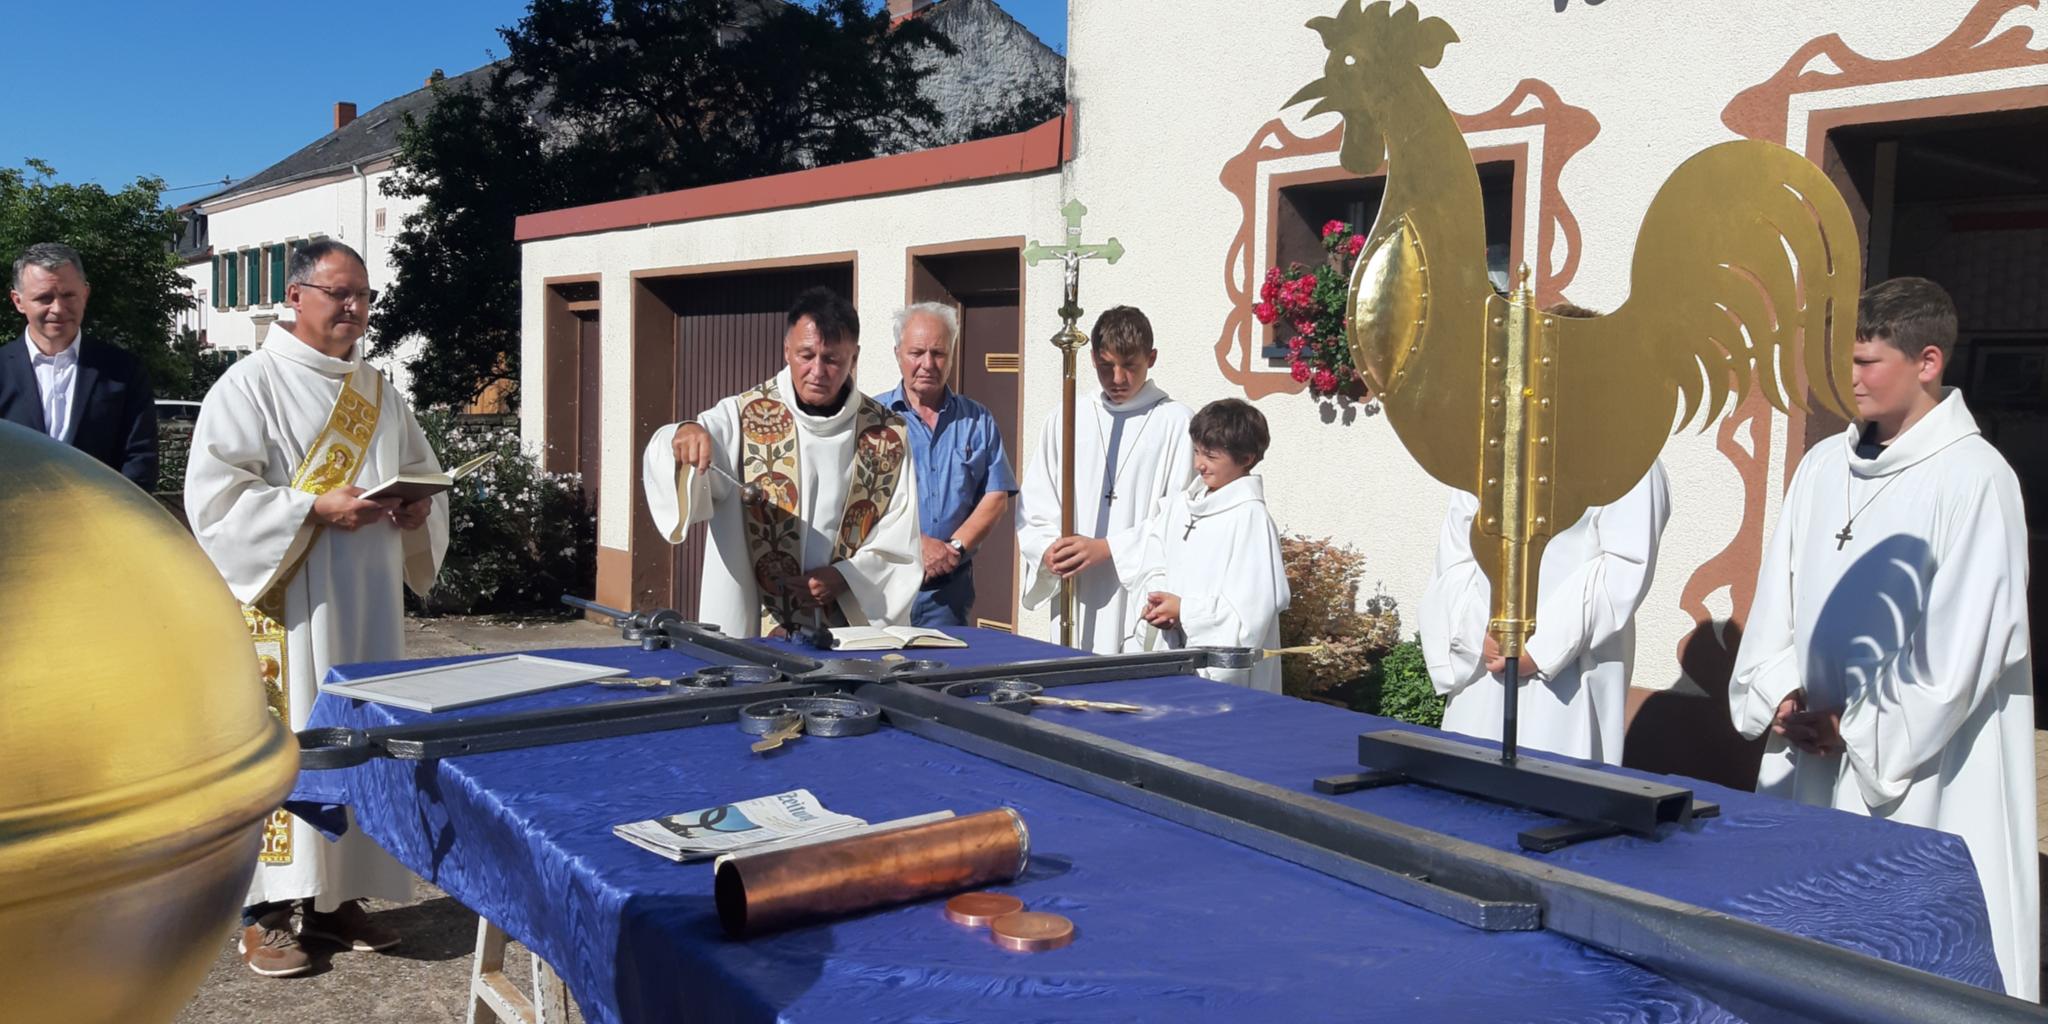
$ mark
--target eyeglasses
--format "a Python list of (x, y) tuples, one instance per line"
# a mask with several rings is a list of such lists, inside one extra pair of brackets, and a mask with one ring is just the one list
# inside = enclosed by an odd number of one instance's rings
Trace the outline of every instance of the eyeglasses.
[(310, 288), (323, 292), (339, 305), (345, 306), (356, 305), (360, 308), (367, 308), (375, 303), (379, 294), (378, 289), (370, 289), (360, 292), (350, 289), (333, 287), (304, 282), (300, 282), (301, 287)]

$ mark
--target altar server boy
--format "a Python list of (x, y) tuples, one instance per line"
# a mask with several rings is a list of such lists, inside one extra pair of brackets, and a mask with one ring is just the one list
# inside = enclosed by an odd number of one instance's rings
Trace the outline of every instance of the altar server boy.
[(2029, 1001), (2040, 997), (2034, 724), (2027, 593), (2028, 531), (2017, 477), (1996, 448), (1982, 436), (1961, 391), (1941, 385), (1959, 331), (1956, 310), (1943, 288), (1923, 278), (1898, 278), (1870, 288), (1860, 299), (1852, 376), (1858, 421), (1813, 447), (1799, 463), (1761, 568), (1728, 693), (1734, 725), (1748, 738), (1767, 736), (1757, 791), (1948, 832), (1962, 837), (1981, 880), (2006, 992)]
[[(1138, 612), (1126, 650), (1196, 646), (1279, 647), (1279, 614), (1288, 607), (1291, 596), (1274, 524), (1265, 507), (1262, 478), (1251, 473), (1269, 446), (1270, 434), (1264, 416), (1245, 400), (1225, 399), (1208, 404), (1188, 423), (1196, 479), (1170, 497), (1147, 527), (1140, 561), (1127, 568), (1119, 563), (1120, 577)], [(1248, 669), (1206, 669), (1203, 676), (1276, 693), (1281, 691), (1281, 666), (1277, 658), (1264, 658)]]

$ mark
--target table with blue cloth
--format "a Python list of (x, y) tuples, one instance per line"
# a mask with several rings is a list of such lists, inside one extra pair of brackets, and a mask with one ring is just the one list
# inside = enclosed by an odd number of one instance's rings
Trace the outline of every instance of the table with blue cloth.
[[(749, 752), (754, 737), (724, 724), (423, 762), (380, 760), (346, 770), (302, 773), (295, 805), (350, 804), (358, 827), (416, 872), (503, 929), (555, 967), (591, 1022), (716, 1021), (1733, 1021), (1721, 1007), (1656, 974), (1550, 932), (1483, 932), (1234, 843), (892, 728), (854, 739), (804, 738), (767, 757)], [(1699, 798), (1721, 804), (1721, 815), (1649, 838), (1611, 837), (1531, 858), (1993, 989), (2001, 988), (1980, 887), (1963, 843), (1953, 836), (1698, 783)], [(1003, 891), (1075, 922), (1075, 942), (1054, 952), (1015, 954), (945, 919), (938, 899), (743, 941), (725, 938), (715, 913), (710, 863), (677, 864), (614, 837), (614, 825), (802, 787), (831, 809), (878, 822), (938, 810), (1016, 809), (1030, 830), (1031, 864)], [(1182, 676), (1089, 685), (1065, 692), (1146, 706), (1132, 715), (1045, 708), (1036, 715), (1305, 794), (1315, 777), (1356, 771), (1357, 734), (1395, 724), (1330, 706)], [(1397, 786), (1323, 798), (1505, 851), (1544, 817), (1419, 786)], [(635, 676), (678, 676), (710, 663), (687, 654), (623, 645), (544, 652), (549, 657), (623, 668)], [(999, 632), (957, 629), (969, 648), (935, 652), (957, 666), (1077, 653)], [(370, 728), (437, 717), (323, 693), (309, 725)], [(465, 709), (444, 718), (638, 698), (636, 691), (581, 685)], [(460, 659), (340, 666), (331, 678), (352, 679)]]

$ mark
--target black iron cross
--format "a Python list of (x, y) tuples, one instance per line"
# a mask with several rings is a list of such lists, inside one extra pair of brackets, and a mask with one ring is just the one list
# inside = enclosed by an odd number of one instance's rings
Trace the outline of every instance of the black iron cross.
[(1838, 542), (1837, 549), (1839, 551), (1843, 549), (1847, 541), (1853, 539), (1853, 535), (1851, 532), (1851, 524), (1846, 523), (1841, 531), (1834, 535)]

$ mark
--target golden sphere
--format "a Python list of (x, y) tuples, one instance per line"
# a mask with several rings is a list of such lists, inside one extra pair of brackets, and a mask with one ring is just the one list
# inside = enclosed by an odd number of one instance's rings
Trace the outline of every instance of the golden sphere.
[(260, 822), (288, 793), (296, 773), (296, 745), (267, 707), (239, 605), (190, 535), (149, 496), (92, 458), (36, 432), (0, 420), (0, 759), (0, 1016), (22, 1021), (168, 1022), (204, 978), (247, 892), (260, 841)]

